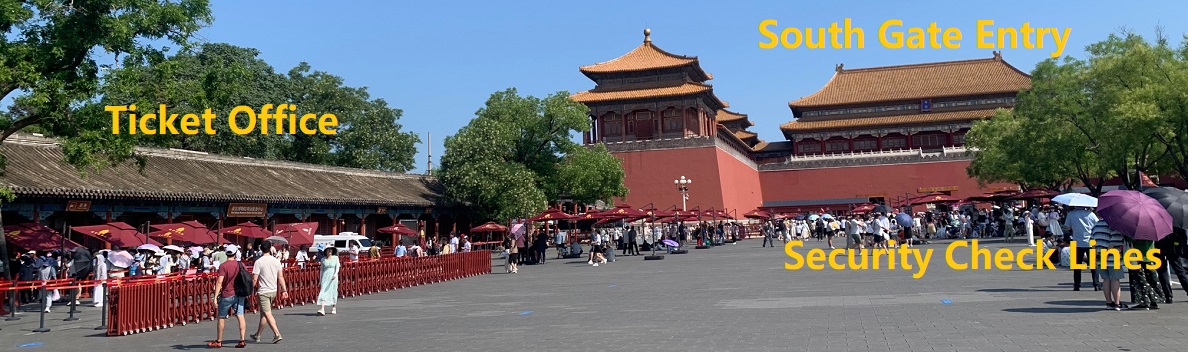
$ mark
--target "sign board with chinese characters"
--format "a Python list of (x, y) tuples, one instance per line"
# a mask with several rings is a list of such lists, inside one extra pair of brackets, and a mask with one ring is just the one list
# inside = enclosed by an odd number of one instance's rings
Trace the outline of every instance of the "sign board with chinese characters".
[(67, 212), (86, 212), (90, 211), (91, 207), (91, 201), (79, 200), (72, 200), (67, 202), (66, 209)]
[(261, 203), (229, 203), (226, 216), (229, 217), (262, 218), (267, 216), (267, 211), (268, 205)]

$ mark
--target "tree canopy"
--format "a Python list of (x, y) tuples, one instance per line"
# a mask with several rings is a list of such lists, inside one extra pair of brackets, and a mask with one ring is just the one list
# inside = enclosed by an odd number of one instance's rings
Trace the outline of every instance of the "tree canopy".
[(1140, 174), (1175, 171), (1182, 177), (1188, 175), (1188, 92), (1188, 44), (1175, 50), (1161, 37), (1153, 43), (1134, 33), (1121, 33), (1087, 46), (1087, 59), (1066, 58), (1046, 60), (1038, 64), (1032, 74), (1032, 88), (1019, 93), (1014, 111), (1003, 111), (991, 120), (976, 123), (969, 133), (968, 144), (977, 149), (968, 173), (983, 182), (1004, 181), (1055, 188), (1076, 181), (1086, 185), (1093, 194), (1100, 193), (1103, 181), (1118, 176), (1127, 188), (1138, 189), (1141, 185)]
[(131, 157), (134, 143), (129, 136), (111, 134), (98, 129), (101, 115), (79, 105), (94, 98), (100, 83), (100, 65), (95, 58), (105, 54), (132, 61), (163, 57), (167, 49), (160, 42), (185, 47), (191, 35), (212, 20), (208, 0), (100, 0), (78, 1), (6, 1), (0, 1), (0, 87), (0, 99), (13, 98), (10, 111), (0, 117), (0, 141), (7, 139), (11, 134), (31, 126), (61, 138), (69, 162), (81, 167), (97, 166), (104, 162), (117, 162)]
[(542, 99), (530, 96), (520, 96), (514, 88), (494, 93), (467, 126), (445, 139), (445, 150), (438, 175), (445, 186), (447, 196), (469, 205), (482, 216), (495, 219), (506, 219), (526, 216), (544, 209), (549, 202), (565, 197), (581, 202), (590, 202), (625, 196), (628, 191), (623, 184), (624, 173), (618, 160), (601, 145), (588, 148), (572, 141), (573, 133), (586, 131), (590, 128), (586, 106), (568, 99), (568, 92), (554, 93)]
[[(372, 99), (366, 89), (346, 86), (342, 78), (325, 72), (312, 70), (310, 65), (302, 63), (285, 74), (277, 74), (270, 65), (258, 57), (258, 50), (219, 43), (204, 44), (195, 52), (184, 52), (159, 62), (131, 63), (107, 76), (101, 90), (103, 99), (96, 105), (118, 105), (137, 104), (142, 110), (164, 104), (173, 111), (200, 112), (209, 107), (216, 113), (215, 134), (144, 136), (141, 143), (230, 155), (402, 172), (413, 169), (417, 135), (401, 131), (402, 126), (397, 122), (403, 112), (388, 106), (384, 99)], [(243, 105), (259, 108), (267, 104), (287, 104), (296, 105), (295, 113), (332, 113), (338, 116), (340, 124), (337, 135), (293, 135), (259, 134), (239, 135), (232, 133), (226, 120), (228, 112), (236, 106)]]

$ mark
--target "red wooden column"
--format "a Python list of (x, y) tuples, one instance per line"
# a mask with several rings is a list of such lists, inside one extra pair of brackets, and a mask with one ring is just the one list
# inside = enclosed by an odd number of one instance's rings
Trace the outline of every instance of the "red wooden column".
[(876, 150), (882, 151), (883, 147), (883, 136), (885, 135), (880, 134), (876, 136)]
[(366, 218), (367, 214), (363, 213), (359, 213), (360, 222), (359, 231), (359, 235), (366, 236)]

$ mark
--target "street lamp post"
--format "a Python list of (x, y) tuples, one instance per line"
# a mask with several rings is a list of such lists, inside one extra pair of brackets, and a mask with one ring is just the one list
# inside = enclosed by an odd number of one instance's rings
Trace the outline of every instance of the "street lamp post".
[(677, 186), (677, 190), (681, 193), (682, 197), (682, 211), (686, 211), (686, 203), (689, 198), (688, 194), (689, 186), (692, 182), (692, 180), (688, 179), (684, 176), (679, 176), (681, 177), (673, 182)]

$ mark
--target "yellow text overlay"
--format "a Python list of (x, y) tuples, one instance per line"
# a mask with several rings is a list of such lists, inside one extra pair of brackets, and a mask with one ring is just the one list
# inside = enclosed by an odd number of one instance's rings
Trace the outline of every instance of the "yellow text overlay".
[[(238, 106), (232, 109), (225, 120), (232, 132), (241, 135), (256, 133), (265, 134), (336, 134), (339, 123), (338, 118), (333, 114), (324, 114), (320, 115), (309, 113), (298, 116), (292, 112), (297, 108), (293, 104), (278, 104), (273, 112), (273, 104), (266, 104), (258, 111), (248, 106)], [(217, 131), (212, 124), (217, 117), (209, 107), (202, 114), (188, 113), (182, 114), (174, 113), (170, 114), (165, 104), (161, 104), (155, 112), (137, 114), (137, 105), (117, 106), (106, 106), (104, 110), (111, 113), (113, 135), (122, 133), (151, 135), (164, 134), (179, 134), (194, 135), (202, 133), (212, 135)]]
[[(758, 43), (760, 49), (770, 49), (779, 46), (790, 49), (802, 48), (817, 49), (830, 48), (834, 49), (865, 48), (866, 32), (863, 28), (854, 26), (850, 18), (844, 18), (841, 24), (833, 22), (827, 27), (788, 27), (780, 28), (777, 19), (762, 20), (758, 26), (759, 33), (765, 40)], [(1037, 49), (1052, 48), (1050, 56), (1055, 58), (1062, 55), (1072, 28), (1044, 27), (1035, 27), (1029, 22), (1023, 22), (1018, 27), (1006, 26), (996, 26), (994, 20), (982, 19), (974, 22), (974, 46), (980, 49), (999, 49), (1012, 48)], [(935, 21), (923, 26), (908, 26), (900, 19), (888, 19), (878, 26), (876, 38), (883, 47), (890, 49), (956, 49), (961, 47), (964, 34), (961, 29), (954, 27), (940, 28)]]

